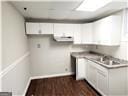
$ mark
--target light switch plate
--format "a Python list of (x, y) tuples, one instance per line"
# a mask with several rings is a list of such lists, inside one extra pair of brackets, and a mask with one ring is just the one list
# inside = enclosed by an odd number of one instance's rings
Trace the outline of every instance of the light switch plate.
[(37, 44), (37, 48), (41, 48), (41, 44)]

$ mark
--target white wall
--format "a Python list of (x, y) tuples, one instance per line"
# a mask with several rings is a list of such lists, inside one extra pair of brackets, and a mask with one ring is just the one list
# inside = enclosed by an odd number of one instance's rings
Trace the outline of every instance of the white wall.
[(2, 56), (3, 60), (2, 63), (3, 61), (2, 69), (6, 68), (6, 67), (20, 57), (27, 51), (28, 51), (27, 44), (27, 37), (25, 35), (24, 23), (24, 19), (11, 5), (6, 3), (2, 3), (2, 43), (3, 41), (2, 46), (2, 52), (3, 52)]
[[(50, 75), (70, 73), (74, 71), (73, 68), (75, 66), (71, 65), (70, 60), (70, 52), (77, 51), (87, 51), (87, 48), (84, 46), (76, 45), (76, 46), (71, 43), (58, 42), (54, 41), (52, 36), (30, 36), (29, 39), (29, 45), (31, 56), (31, 71), (32, 76), (43, 76)], [(37, 44), (40, 44), (41, 46), (41, 48), (37, 48)], [(67, 67), (67, 71), (65, 70)]]
[[(1, 24), (2, 26), (1, 22), (0, 23), (0, 71), (1, 73), (2, 61), (2, 35)], [(0, 80), (0, 92), (1, 90), (1, 78)], [(0, 12), (1, 14), (1, 1), (0, 3)], [(2, 16), (0, 14), (0, 21), (3, 20), (1, 18)]]
[[(20, 58), (25, 55), (28, 51), (28, 47), (27, 38), (25, 34), (24, 22), (24, 18), (22, 16), (10, 3), (6, 2), (2, 2), (2, 71), (3, 73), (7, 72), (2, 77), (0, 76), (2, 80), (2, 91), (8, 91), (6, 92), (11, 91), (16, 95), (22, 95), (25, 88), (27, 84), (28, 80), (30, 76), (29, 69), (29, 58), (27, 55), (26, 58), (22, 58), (22, 61)], [(17, 62), (17, 60), (19, 61), (21, 62)], [(1, 73), (0, 75), (2, 75)]]
[(29, 64), (30, 60), (29, 62), (29, 57), (26, 57), (26, 58), (16, 65), (11, 71), (7, 72), (7, 74), (5, 74), (2, 78), (2, 91), (5, 92), (13, 92), (13, 95), (19, 96), (20, 94), (20, 96), (23, 95), (26, 89), (27, 84), (30, 77), (29, 68)]

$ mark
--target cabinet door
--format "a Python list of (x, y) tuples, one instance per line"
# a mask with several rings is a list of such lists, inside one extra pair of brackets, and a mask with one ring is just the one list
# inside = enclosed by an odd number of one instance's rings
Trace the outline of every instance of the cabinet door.
[(75, 25), (74, 30), (75, 28), (74, 35), (74, 44), (81, 44), (82, 43), (81, 40), (81, 24), (75, 24), (74, 27)]
[(86, 62), (84, 61), (87, 61), (83, 58), (78, 58), (76, 61), (76, 80), (84, 79), (85, 77), (85, 70)]
[(91, 61), (88, 60), (88, 62), (87, 67), (88, 65), (87, 70), (87, 79), (90, 84), (95, 88), (96, 88), (97, 82), (97, 70), (95, 66), (95, 63)]
[(95, 44), (99, 44), (100, 42), (100, 34), (101, 36), (100, 32), (100, 28), (101, 22), (99, 21), (97, 21), (93, 23), (93, 43)]
[(92, 34), (93, 31), (92, 26), (93, 28), (92, 23), (86, 23), (88, 24), (83, 24), (81, 25), (81, 29), (82, 31), (81, 32), (82, 44), (92, 44), (93, 42), (92, 43), (93, 39), (92, 41), (93, 37), (92, 39), (93, 32)]
[(108, 75), (104, 72), (100, 70), (97, 70), (97, 86), (98, 90), (101, 94), (105, 96), (106, 95), (108, 94)]
[[(100, 44), (105, 45), (111, 41), (111, 37), (112, 27), (112, 18), (111, 17), (107, 17), (107, 18), (100, 20), (100, 28), (99, 32), (100, 38)], [(109, 31), (108, 32), (108, 30), (109, 30)]]
[[(127, 91), (126, 91), (128, 96), (128, 76), (127, 76), (126, 83), (127, 83), (126, 85), (127, 87), (126, 88)], [(126, 70), (127, 70), (127, 73), (128, 73), (128, 66)], [(128, 43), (127, 43), (128, 44)], [(127, 50), (128, 50), (128, 49)], [(128, 52), (128, 51), (127, 51)]]
[(41, 27), (42, 34), (53, 34), (53, 24), (51, 23), (40, 23), (40, 27)]
[(26, 33), (29, 34), (41, 34), (42, 32), (40, 28), (40, 24), (38, 23), (26, 23)]
[(74, 27), (75, 29), (74, 24), (54, 24), (54, 35), (57, 36), (69, 36), (73, 37), (73, 34), (75, 30), (74, 31)]
[(101, 45), (119, 45), (120, 44), (120, 40), (121, 26), (122, 26), (121, 23), (121, 16), (116, 15), (112, 15), (112, 16), (107, 17), (101, 20), (100, 31), (101, 37), (100, 35), (101, 41)]
[(112, 15), (112, 16), (107, 17), (103, 19), (99, 20), (95, 22), (94, 23), (94, 36), (93, 34), (94, 42), (96, 42), (97, 44), (104, 45), (118, 45), (120, 44), (120, 40), (121, 26), (121, 21), (122, 23), (121, 18), (121, 16)]

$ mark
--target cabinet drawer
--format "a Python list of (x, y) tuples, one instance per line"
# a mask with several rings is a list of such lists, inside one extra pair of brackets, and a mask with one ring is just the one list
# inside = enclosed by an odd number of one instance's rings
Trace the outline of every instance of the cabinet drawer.
[(98, 71), (99, 72), (103, 74), (106, 74), (108, 77), (108, 69), (98, 64), (96, 64), (96, 67)]

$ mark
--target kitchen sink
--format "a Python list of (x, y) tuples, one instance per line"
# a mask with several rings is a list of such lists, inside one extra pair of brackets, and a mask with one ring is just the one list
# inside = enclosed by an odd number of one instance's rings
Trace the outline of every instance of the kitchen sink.
[(107, 60), (105, 61), (101, 61), (101, 63), (108, 65), (116, 65), (121, 64), (119, 62), (111, 60)]
[(100, 58), (96, 58), (93, 60), (95, 60), (106, 65), (117, 65), (122, 64), (120, 62), (112, 60), (113, 59), (101, 57)]

